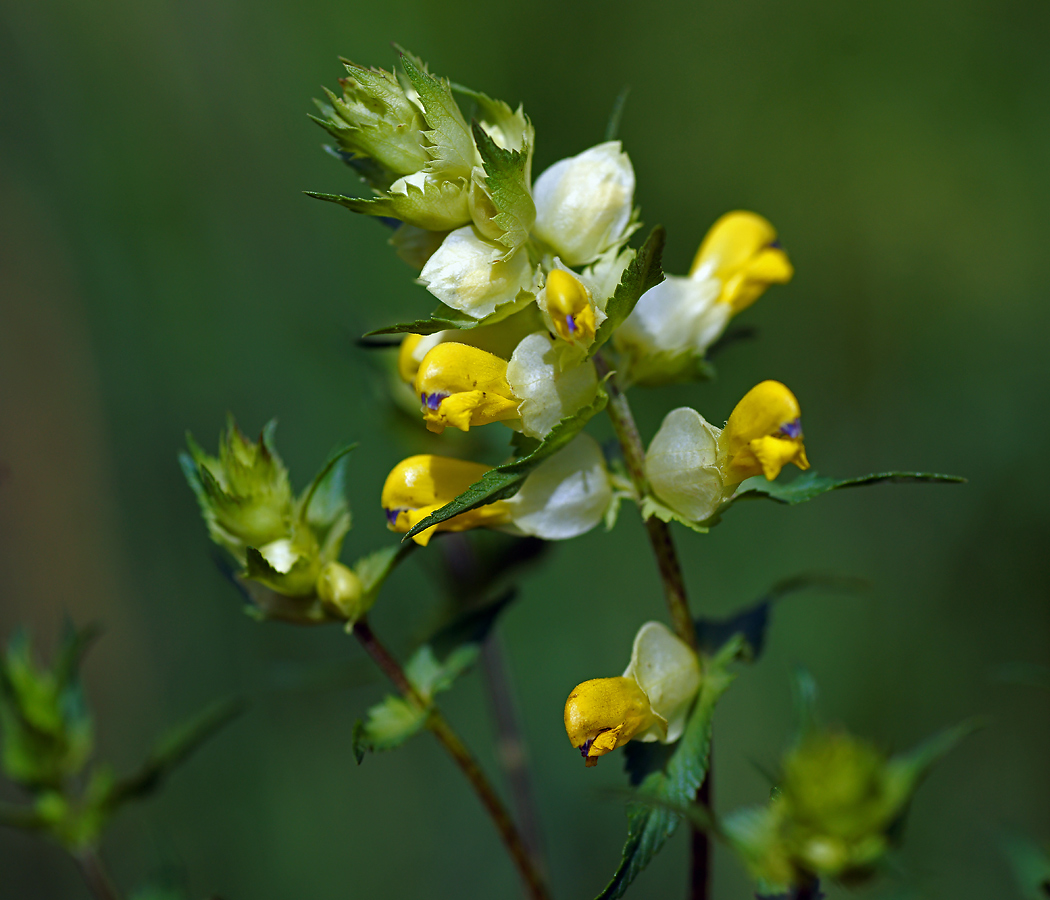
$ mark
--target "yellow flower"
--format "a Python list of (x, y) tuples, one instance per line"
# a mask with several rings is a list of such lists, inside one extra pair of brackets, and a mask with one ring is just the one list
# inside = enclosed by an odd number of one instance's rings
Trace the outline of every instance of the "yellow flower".
[(415, 376), (415, 390), (422, 402), (422, 409), (428, 430), (441, 433), (448, 424), (466, 432), (471, 426), (518, 418), (519, 399), (513, 394), (506, 378), (507, 362), (492, 354), (469, 345), (452, 342), (436, 344), (423, 359)]
[[(449, 503), (488, 472), (490, 467), (468, 461), (432, 455), (417, 455), (405, 459), (390, 472), (383, 487), (381, 501), (387, 516), (389, 529), (399, 533), (406, 533), (426, 516)], [(510, 522), (509, 507), (505, 501), (499, 501), (452, 518), (425, 530), (412, 538), (419, 544), (425, 546), (437, 530), (460, 531), (482, 526), (497, 526)]]
[(805, 453), (798, 401), (789, 389), (779, 381), (767, 380), (755, 386), (736, 405), (718, 439), (719, 465), (725, 484), (734, 484), (754, 475), (764, 474), (768, 481), (775, 479), (785, 464), (792, 463), (804, 470), (810, 467)]
[(596, 328), (595, 309), (587, 289), (580, 280), (570, 272), (563, 269), (554, 269), (548, 275), (544, 290), (537, 300), (548, 316), (558, 336), (570, 344), (589, 345), (594, 339)]
[(649, 699), (634, 679), (626, 677), (591, 679), (577, 686), (569, 696), (565, 706), (564, 719), (567, 734), (573, 747), (579, 749), (588, 767), (596, 766), (598, 757), (625, 744), (638, 734), (661, 721), (652, 710)]
[(572, 691), (565, 705), (564, 720), (567, 734), (573, 747), (579, 749), (589, 767), (596, 765), (598, 757), (626, 744), (629, 740), (675, 742), (683, 733), (687, 716), (702, 681), (697, 655), (665, 626), (657, 622), (647, 622), (639, 630), (634, 640), (630, 664), (622, 677), (593, 679), (580, 684)]
[(793, 275), (793, 268), (785, 253), (776, 243), (776, 231), (766, 218), (751, 212), (735, 211), (724, 215), (712, 226), (701, 245), (690, 271), (690, 278), (699, 280), (711, 277), (717, 278), (721, 285), (718, 302), (728, 304), (735, 314), (752, 304), (772, 283), (787, 283)]

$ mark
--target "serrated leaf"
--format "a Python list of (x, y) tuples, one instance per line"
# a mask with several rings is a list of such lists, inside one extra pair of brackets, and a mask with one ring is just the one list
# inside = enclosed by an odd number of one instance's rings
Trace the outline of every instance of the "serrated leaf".
[(966, 479), (959, 476), (922, 472), (884, 472), (844, 479), (837, 479), (820, 475), (814, 470), (810, 470), (787, 482), (767, 481), (762, 475), (744, 481), (729, 502), (756, 497), (765, 497), (783, 504), (794, 505), (807, 501), (829, 491), (881, 483), (905, 483), (914, 482), (945, 483), (966, 483)]
[(615, 291), (607, 303), (605, 310), (606, 318), (599, 327), (589, 351), (590, 357), (608, 340), (619, 325), (630, 315), (642, 294), (665, 279), (661, 263), (666, 236), (663, 226), (656, 226), (625, 270)]
[(460, 311), (440, 303), (429, 318), (394, 325), (367, 332), (363, 337), (370, 337), (394, 334), (431, 334), (446, 330), (470, 330), (485, 325), (497, 323), (523, 308), (534, 299), (534, 295), (528, 291), (522, 290), (514, 299), (498, 305), (491, 314), (480, 319), (474, 318)]
[(375, 705), (368, 710), (366, 721), (355, 723), (352, 739), (352, 751), (359, 765), (367, 751), (374, 752), (396, 748), (421, 729), (425, 723), (429, 713), (427, 709), (401, 697), (388, 696), (380, 703)]
[(492, 221), (504, 232), (496, 239), (510, 253), (525, 243), (535, 220), (536, 212), (528, 181), (528, 146), (521, 152), (500, 148), (479, 123), (475, 121), (473, 128), (475, 144), (482, 159), (485, 173), (484, 188), (497, 212)]
[(432, 158), (426, 170), (450, 174), (468, 175), (474, 163), (474, 149), (468, 127), (446, 81), (437, 79), (416, 64), (411, 56), (403, 53), (401, 57), (402, 67), (419, 96), (424, 112), (424, 117), (430, 130), (424, 133), (433, 146), (425, 148)]
[(574, 414), (561, 420), (531, 453), (511, 462), (495, 467), (455, 499), (420, 521), (405, 536), (406, 540), (432, 526), (461, 514), (499, 500), (506, 499), (515, 495), (530, 472), (540, 463), (568, 444), (583, 428), (590, 419), (605, 407), (608, 397), (604, 390), (600, 389), (591, 403)]
[(849, 578), (817, 574), (803, 574), (779, 581), (757, 602), (724, 618), (718, 619), (700, 617), (695, 620), (698, 645), (704, 652), (714, 652), (736, 634), (742, 635), (746, 644), (744, 659), (750, 661), (757, 660), (764, 648), (766, 630), (773, 605), (790, 594), (805, 590), (820, 589), (848, 592), (856, 592), (868, 584), (861, 579)]
[(656, 806), (635, 800), (628, 804), (628, 835), (621, 862), (611, 880), (596, 900), (613, 900), (622, 896), (636, 877), (648, 864), (676, 829), (683, 816), (672, 807), (685, 807), (691, 804), (708, 771), (712, 718), (717, 702), (734, 679), (727, 670), (728, 664), (739, 654), (742, 643), (735, 638), (713, 658), (705, 659), (704, 674), (699, 696), (683, 735), (674, 750), (665, 770), (651, 773), (640, 783), (640, 793), (650, 795), (664, 805)]

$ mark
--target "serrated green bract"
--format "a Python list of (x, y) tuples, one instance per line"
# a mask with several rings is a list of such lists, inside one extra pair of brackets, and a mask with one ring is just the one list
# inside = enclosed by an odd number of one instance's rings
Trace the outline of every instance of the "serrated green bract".
[(426, 150), (430, 158), (425, 171), (438, 174), (445, 178), (468, 177), (475, 163), (475, 152), (469, 129), (455, 100), (447, 81), (435, 78), (417, 65), (410, 55), (402, 54), (401, 59), (402, 66), (416, 92), (423, 107), (425, 120), (430, 130), (424, 133), (430, 142)]
[(366, 720), (355, 723), (352, 738), (352, 751), (359, 765), (362, 761), (366, 752), (373, 752), (396, 748), (422, 728), (429, 713), (428, 709), (421, 707), (403, 697), (387, 696), (382, 702), (371, 707), (368, 711)]
[(475, 176), (474, 191), (482, 190), (488, 203), (483, 205), (475, 199), (473, 213), (475, 222), (484, 234), (507, 248), (507, 255), (515, 251), (527, 241), (536, 216), (536, 208), (531, 196), (528, 178), (530, 146), (526, 145), (521, 151), (503, 148), (475, 121), (473, 128), (474, 139), (483, 163), (485, 176), (481, 181)]
[(530, 291), (521, 290), (514, 299), (496, 307), (493, 313), (480, 319), (474, 318), (460, 311), (443, 304), (439, 305), (428, 318), (381, 328), (365, 333), (365, 337), (396, 334), (420, 334), (425, 335), (447, 330), (456, 330), (465, 331), (488, 325), (496, 324), (522, 309), (536, 298)]
[(454, 500), (420, 521), (405, 536), (406, 540), (434, 525), (479, 507), (514, 496), (530, 472), (540, 463), (568, 444), (583, 428), (588, 421), (605, 407), (608, 397), (604, 390), (600, 390), (593, 401), (573, 415), (562, 419), (540, 443), (528, 454), (508, 463), (495, 467)]
[(735, 677), (728, 672), (728, 665), (740, 655), (743, 644), (739, 638), (734, 638), (713, 657), (704, 660), (703, 678), (700, 693), (683, 735), (674, 750), (664, 770), (652, 772), (641, 781), (639, 792), (657, 798), (663, 805), (658, 806), (632, 801), (628, 806), (628, 837), (620, 864), (612, 879), (596, 900), (613, 900), (622, 896), (636, 877), (647, 865), (677, 828), (682, 816), (672, 808), (690, 806), (708, 770), (712, 719), (716, 704)]
[(663, 226), (656, 226), (625, 270), (615, 291), (608, 301), (605, 308), (606, 318), (599, 327), (588, 353), (592, 356), (608, 340), (619, 325), (630, 315), (642, 294), (662, 281), (664, 277), (661, 263), (666, 234)]

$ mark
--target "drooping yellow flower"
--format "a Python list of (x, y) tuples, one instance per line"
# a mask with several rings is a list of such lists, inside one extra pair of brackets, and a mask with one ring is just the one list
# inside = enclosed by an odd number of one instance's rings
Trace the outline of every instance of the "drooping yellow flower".
[(687, 716), (701, 684), (701, 671), (696, 653), (660, 622), (647, 622), (639, 630), (634, 640), (630, 664), (622, 676), (589, 680), (577, 686), (570, 695), (565, 705), (564, 720), (567, 734), (573, 747), (579, 749), (588, 767), (596, 765), (598, 757), (626, 744), (629, 740), (675, 742), (683, 733)]
[(653, 712), (648, 697), (632, 677), (596, 678), (582, 683), (573, 690), (565, 704), (564, 721), (567, 734), (573, 747), (579, 749), (588, 767), (596, 766), (598, 757), (624, 745), (638, 734), (661, 722), (666, 731), (666, 723)]
[(804, 470), (809, 468), (804, 446), (799, 404), (792, 392), (780, 382), (769, 380), (757, 384), (738, 403), (731, 414), (725, 428), (718, 437), (719, 465), (725, 484), (733, 484), (755, 475), (764, 474), (768, 481), (775, 479), (785, 464), (792, 463)]
[(541, 305), (549, 317), (559, 337), (571, 344), (588, 345), (593, 341), (596, 329), (595, 309), (592, 303), (587, 289), (580, 280), (571, 273), (563, 269), (554, 269), (548, 275), (543, 294), (540, 296)]
[(771, 284), (788, 282), (793, 274), (793, 268), (787, 256), (776, 242), (776, 231), (768, 220), (753, 212), (735, 211), (724, 215), (712, 226), (701, 245), (689, 273), (692, 279), (717, 278), (721, 285), (718, 302), (728, 304), (735, 314), (752, 304)]
[[(417, 455), (405, 459), (390, 472), (383, 487), (381, 501), (388, 520), (388, 528), (399, 533), (406, 533), (431, 513), (449, 503), (488, 472), (490, 467), (468, 461), (433, 455)], [(477, 527), (502, 525), (510, 522), (510, 511), (506, 501), (499, 501), (452, 518), (425, 530), (412, 539), (425, 547), (436, 530), (461, 531)]]
[(453, 342), (438, 343), (423, 358), (415, 377), (415, 391), (421, 398), (423, 415), (429, 431), (441, 433), (448, 424), (466, 432), (471, 426), (518, 418), (518, 407), (521, 401), (513, 393), (506, 379), (507, 361), (470, 345)]

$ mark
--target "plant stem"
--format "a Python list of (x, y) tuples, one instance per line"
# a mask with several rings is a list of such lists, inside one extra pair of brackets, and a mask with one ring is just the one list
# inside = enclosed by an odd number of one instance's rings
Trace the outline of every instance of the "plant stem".
[(378, 640), (365, 619), (360, 619), (352, 630), (364, 648), (404, 697), (422, 708), (430, 708), (426, 726), (432, 732), (464, 774), (491, 818), (526, 887), (528, 895), (533, 900), (549, 900), (550, 896), (544, 881), (537, 870), (522, 838), (505, 807), (473, 756), (436, 707), (426, 702), (407, 679), (399, 663)]
[[(652, 516), (645, 520), (645, 526), (657, 562), (674, 632), (696, 651), (698, 644), (681, 568), (668, 524)], [(622, 449), (626, 465), (639, 500), (645, 497), (648, 487), (644, 469), (644, 446), (626, 396), (616, 382), (615, 375), (600, 352), (593, 357), (599, 377), (604, 379), (610, 396), (607, 411)], [(709, 836), (694, 827), (691, 837), (691, 867), (689, 893), (691, 900), (708, 900), (711, 871), (711, 846)], [(707, 774), (697, 793), (697, 800), (710, 814), (710, 797), (713, 774), (709, 764)]]
[(98, 900), (120, 900), (120, 895), (108, 873), (96, 848), (88, 847), (73, 854), (84, 879), (92, 895)]
[[(668, 524), (653, 516), (644, 522), (656, 558), (673, 627), (677, 635), (695, 650), (697, 646), (695, 628), (689, 608), (682, 572)], [(599, 377), (605, 379), (609, 397), (607, 411), (621, 446), (627, 468), (639, 498), (644, 497), (647, 492), (647, 481), (644, 470), (644, 447), (625, 394), (620, 389), (613, 378), (609, 378), (611, 371), (600, 351), (594, 358)]]
[(517, 714), (517, 707), (505, 653), (498, 632), (494, 627), (483, 643), (481, 649), (481, 662), (497, 732), (497, 751), (511, 793), (512, 805), (517, 815), (522, 836), (538, 870), (543, 873), (546, 869), (538, 817), (531, 784), (526, 743), (523, 739)]

